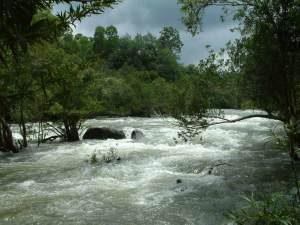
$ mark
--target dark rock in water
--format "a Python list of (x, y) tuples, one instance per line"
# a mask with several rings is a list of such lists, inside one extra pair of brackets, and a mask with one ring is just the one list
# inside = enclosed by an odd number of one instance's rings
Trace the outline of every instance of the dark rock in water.
[(182, 180), (181, 179), (177, 179), (176, 182), (178, 184), (182, 183)]
[(184, 192), (187, 188), (184, 186), (179, 189), (180, 192)]
[(214, 168), (212, 167), (211, 166), (208, 170), (208, 175), (211, 175), (213, 171)]
[(111, 139), (124, 139), (126, 138), (124, 133), (123, 131), (109, 128), (89, 128), (83, 136), (83, 139), (98, 139), (102, 140)]
[(138, 140), (145, 137), (145, 136), (142, 131), (136, 129), (132, 131), (131, 135), (131, 139), (136, 140)]

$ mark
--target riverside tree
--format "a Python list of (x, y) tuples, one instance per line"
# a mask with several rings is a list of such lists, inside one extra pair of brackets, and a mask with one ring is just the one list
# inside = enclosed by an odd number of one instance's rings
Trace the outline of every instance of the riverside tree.
[[(179, 136), (185, 139), (198, 135), (204, 129), (213, 125), (225, 123), (232, 123), (251, 118), (259, 117), (277, 120), (283, 122), (287, 140), (284, 147), (288, 152), (290, 157), (294, 180), (297, 191), (295, 196), (298, 203), (300, 196), (300, 190), (298, 177), (294, 161), (299, 159), (296, 151), (299, 146), (299, 121), (300, 117), (299, 96), (300, 72), (299, 68), (300, 54), (300, 6), (298, 0), (276, 0), (272, 1), (266, 0), (259, 1), (237, 0), (178, 0), (185, 15), (182, 20), (193, 35), (197, 34), (201, 25), (201, 21), (205, 10), (209, 7), (222, 7), (225, 13), (228, 9), (235, 11), (234, 19), (239, 21), (239, 26), (236, 30), (240, 32), (241, 36), (229, 49), (232, 67), (236, 71), (243, 77), (244, 82), (248, 87), (246, 88), (251, 98), (259, 108), (265, 110), (268, 114), (255, 114), (243, 117), (233, 120), (227, 120), (221, 115), (219, 110), (216, 114), (211, 108), (202, 108), (200, 112), (189, 118), (182, 116), (178, 116), (180, 125), (185, 129)], [(224, 120), (220, 122), (213, 122), (210, 117)]]
[[(40, 73), (40, 76), (36, 76), (34, 81), (36, 86), (41, 90), (33, 96), (36, 100), (30, 103), (31, 106), (36, 106), (33, 108), (39, 108), (39, 116), (38, 121), (47, 123), (50, 121), (56, 124), (62, 123), (61, 128), (53, 126), (52, 127), (55, 131), (56, 135), (47, 138), (46, 140), (52, 140), (56, 138), (61, 138), (66, 141), (78, 141), (79, 137), (78, 130), (79, 130), (81, 121), (98, 110), (101, 105), (93, 96), (94, 90), (94, 71), (88, 68), (89, 63), (84, 58), (80, 58), (81, 53), (75, 54), (69, 54), (62, 49), (64, 48), (59, 48), (54, 44), (45, 44), (30, 50), (30, 57), (32, 74)], [(46, 77), (47, 81), (47, 85), (43, 85)], [(45, 79), (40, 79), (41, 75)], [(31, 118), (35, 121), (37, 119)]]
[[(233, 68), (241, 74), (242, 74), (247, 84), (251, 86), (249, 90), (253, 99), (258, 107), (267, 111), (267, 115), (254, 114), (246, 117), (231, 121), (224, 121), (220, 123), (235, 122), (255, 117), (263, 117), (282, 121), (285, 125), (290, 144), (289, 151), (291, 158), (297, 158), (295, 151), (295, 145), (300, 116), (299, 99), (299, 63), (300, 51), (299, 47), (300, 43), (300, 19), (299, 1), (295, 0), (277, 0), (273, 1), (265, 0), (260, 1), (238, 0), (178, 0), (184, 14), (183, 21), (191, 33), (195, 35), (200, 31), (202, 18), (206, 8), (213, 7), (219, 7), (223, 8), (225, 14), (229, 9), (235, 11), (234, 19), (238, 21), (240, 25), (237, 29), (241, 35), (241, 39), (237, 40), (233, 46), (232, 57)], [(191, 119), (182, 120), (185, 127), (193, 126), (197, 130), (213, 125), (202, 117), (210, 113), (210, 109), (203, 109), (201, 113)]]
[[(0, 10), (1, 15), (0, 30), (0, 55), (1, 63), (5, 65), (6, 59), (12, 55), (17, 65), (18, 63), (18, 58), (25, 52), (26, 52), (29, 46), (40, 42), (53, 40), (77, 21), (92, 14), (98, 14), (103, 13), (104, 9), (110, 7), (119, 2), (119, 0), (35, 0), (31, 1), (23, 0), (12, 1), (8, 0), (1, 1)], [(12, 133), (7, 122), (9, 109), (7, 98), (9, 94), (2, 91), (0, 98), (1, 109), (0, 112), (0, 149), (10, 151), (17, 151), (17, 150), (13, 143)], [(65, 4), (69, 6), (69, 8), (59, 13), (54, 17), (44, 16), (40, 16), (43, 11), (51, 10), (54, 4)]]
[[(230, 79), (235, 80), (235, 76), (224, 74), (217, 65), (213, 65), (210, 58), (202, 62), (197, 66), (184, 66), (179, 61), (179, 55), (182, 45), (178, 31), (170, 27), (163, 28), (158, 37), (151, 34), (138, 34), (133, 37), (128, 36), (119, 37), (117, 29), (112, 26), (96, 28), (94, 37), (88, 37), (81, 34), (74, 35), (64, 26), (59, 26), (61, 29), (57, 36), (28, 44), (26, 49), (18, 48), (16, 56), (12, 57), (12, 50), (7, 49), (5, 57), (0, 69), (0, 76), (1, 94), (5, 107), (1, 108), (8, 132), (11, 135), (8, 123), (20, 123), (20, 131), (24, 138), (23, 145), (26, 146), (26, 122), (37, 122), (49, 126), (45, 129), (54, 129), (56, 135), (48, 137), (43, 141), (61, 137), (66, 141), (75, 141), (79, 139), (78, 129), (82, 120), (94, 116), (148, 116), (160, 114), (168, 115), (181, 112), (190, 113), (196, 112), (199, 103), (208, 98), (213, 99), (212, 103), (204, 107), (226, 107), (230, 108), (239, 107), (235, 102), (234, 88), (228, 88)], [(52, 15), (50, 10), (41, 11), (35, 16), (35, 20), (45, 19), (60, 24), (59, 16)]]

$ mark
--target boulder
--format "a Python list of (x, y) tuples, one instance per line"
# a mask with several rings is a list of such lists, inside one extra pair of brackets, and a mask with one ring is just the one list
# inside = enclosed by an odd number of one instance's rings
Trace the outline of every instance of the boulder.
[(177, 179), (176, 182), (177, 184), (181, 184), (182, 182), (182, 180), (181, 179)]
[(131, 139), (136, 140), (138, 140), (145, 137), (145, 136), (142, 131), (136, 129), (132, 131), (131, 135)]
[(85, 133), (83, 136), (83, 139), (98, 139), (102, 140), (111, 139), (125, 139), (126, 137), (124, 132), (123, 131), (109, 128), (89, 128)]

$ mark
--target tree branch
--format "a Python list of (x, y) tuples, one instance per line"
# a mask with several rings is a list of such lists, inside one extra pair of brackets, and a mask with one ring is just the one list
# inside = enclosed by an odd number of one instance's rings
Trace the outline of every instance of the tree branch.
[(59, 135), (53, 135), (55, 136), (51, 136), (47, 138), (41, 140), (41, 143), (46, 143), (48, 141), (53, 141), (57, 139), (58, 138), (63, 138), (63, 136)]
[(219, 119), (223, 119), (224, 121), (212, 123), (207, 125), (206, 128), (211, 126), (216, 125), (228, 123), (234, 123), (245, 120), (253, 118), (264, 118), (268, 119), (277, 120), (283, 122), (285, 121), (281, 118), (280, 117), (269, 114), (265, 115), (267, 114), (252, 114), (254, 115), (250, 115), (243, 117), (232, 120), (230, 120), (223, 118), (218, 117)]
[(44, 123), (51, 128), (52, 128), (51, 131), (61, 136), (65, 135), (64, 134), (64, 130), (61, 129), (56, 127), (48, 122)]

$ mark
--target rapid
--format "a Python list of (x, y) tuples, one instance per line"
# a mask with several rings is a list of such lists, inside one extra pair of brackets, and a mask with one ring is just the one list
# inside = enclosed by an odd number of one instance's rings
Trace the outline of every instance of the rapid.
[[(0, 153), (0, 225), (29, 225), (33, 224), (50, 225), (68, 224), (89, 225), (140, 225), (144, 224), (163, 225), (194, 225), (226, 225), (231, 223), (225, 215), (231, 210), (239, 209), (245, 204), (243, 197), (253, 194), (259, 198), (276, 191), (286, 190), (291, 184), (291, 179), (287, 175), (290, 170), (289, 160), (286, 153), (275, 149), (268, 144), (270, 132), (275, 126), (280, 126), (277, 122), (261, 118), (255, 118), (231, 124), (214, 125), (204, 132), (202, 140), (196, 140), (191, 143), (175, 143), (173, 139), (177, 137), (178, 129), (171, 118), (100, 118), (86, 121), (85, 126), (111, 127), (124, 130), (127, 138), (122, 140), (108, 140), (102, 141), (86, 140), (75, 143), (60, 143), (42, 144), (39, 148), (35, 143), (17, 155)], [(99, 159), (112, 148), (115, 149), (122, 160), (112, 163), (99, 163), (93, 164), (86, 162), (94, 152)], [(232, 119), (252, 113), (251, 111), (226, 110), (226, 118)], [(137, 141), (130, 140), (130, 134), (133, 129), (140, 129), (145, 135), (144, 139)], [(208, 173), (209, 169), (220, 162), (226, 164), (213, 168), (212, 172)]]

